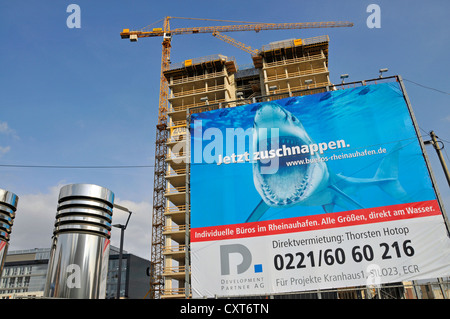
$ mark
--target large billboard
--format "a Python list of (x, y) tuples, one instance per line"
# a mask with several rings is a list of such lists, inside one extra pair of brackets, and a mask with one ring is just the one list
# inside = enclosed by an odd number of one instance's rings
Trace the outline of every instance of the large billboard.
[(192, 291), (194, 297), (259, 295), (406, 281), (450, 275), (450, 240), (405, 97), (398, 82), (391, 82), (215, 110), (191, 115), (190, 134), (191, 167), (190, 171)]

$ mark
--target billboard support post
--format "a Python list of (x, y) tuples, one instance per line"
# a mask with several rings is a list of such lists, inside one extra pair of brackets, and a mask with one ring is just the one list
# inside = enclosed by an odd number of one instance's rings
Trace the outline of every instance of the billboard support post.
[(425, 149), (425, 143), (419, 133), (419, 127), (415, 118), (409, 98), (406, 91), (402, 77), (400, 75), (396, 75), (401, 89), (412, 120), (415, 131), (419, 141), (420, 141), (420, 145), (425, 161), (433, 186), (444, 220), (446, 228), (448, 234), (450, 234), (450, 226), (444, 206), (443, 207), (441, 196), (437, 184), (435, 177), (432, 171), (430, 161), (428, 157), (427, 153)]
[[(186, 142), (186, 159), (185, 157), (186, 165), (186, 186), (185, 184), (186, 190), (186, 206), (185, 223), (186, 227), (185, 238), (185, 245), (186, 249), (185, 256), (185, 295), (186, 299), (190, 299), (190, 248), (189, 250), (190, 244), (190, 184), (190, 143)], [(190, 130), (186, 128), (186, 141), (191, 141), (190, 140)], [(190, 126), (190, 116), (188, 113), (187, 119), (188, 127)]]
[(430, 135), (431, 139), (432, 137), (432, 141), (426, 141), (425, 144), (432, 144), (435, 149), (440, 161), (444, 172), (448, 183), (450, 187), (450, 173), (446, 164), (443, 156), (441, 151), (442, 149), (443, 148), (439, 148), (438, 143), (437, 137), (433, 130), (432, 132), (431, 130)]

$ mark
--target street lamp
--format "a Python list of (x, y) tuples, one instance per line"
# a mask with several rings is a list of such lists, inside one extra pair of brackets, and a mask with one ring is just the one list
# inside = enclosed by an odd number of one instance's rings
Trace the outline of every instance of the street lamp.
[(384, 77), (382, 75), (383, 73), (388, 71), (388, 68), (383, 68), (379, 70), (380, 73), (379, 78), (380, 78)]
[(120, 246), (119, 253), (119, 263), (118, 272), (117, 293), (117, 299), (120, 299), (121, 276), (122, 266), (123, 249), (124, 233), (126, 229), (131, 216), (132, 212), (125, 207), (121, 206), (117, 204), (114, 204), (114, 208), (117, 208), (124, 211), (128, 212), (128, 217), (126, 221), (125, 225), (119, 224), (115, 224), (111, 226), (121, 229), (121, 233)]
[(344, 79), (348, 78), (350, 76), (347, 74), (343, 74), (339, 77), (342, 79), (342, 84), (344, 84)]
[(206, 97), (202, 97), (201, 96), (200, 101), (205, 102), (206, 105), (209, 105), (209, 100), (208, 96), (204, 96)]

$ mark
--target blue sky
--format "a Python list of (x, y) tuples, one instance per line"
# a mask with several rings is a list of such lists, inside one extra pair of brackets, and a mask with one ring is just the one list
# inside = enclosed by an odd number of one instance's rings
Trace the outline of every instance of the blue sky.
[[(349, 81), (376, 78), (380, 68), (389, 67), (388, 75), (402, 74), (418, 122), (425, 139), (429, 139), (427, 133), (432, 130), (450, 147), (450, 95), (414, 84), (410, 81), (445, 92), (450, 92), (448, 53), (450, 49), (449, 20), (450, 3), (446, 0), (416, 1), (353, 0), (347, 1), (320, 0), (316, 1), (294, 1), (280, 0), (276, 2), (242, 1), (211, 2), (207, 1), (92, 1), (10, 1), (0, 0), (0, 185), (20, 196), (19, 206), (11, 240), (11, 250), (50, 246), (59, 188), (69, 183), (94, 183), (111, 189), (116, 195), (117, 203), (127, 206), (134, 212), (125, 239), (125, 249), (146, 258), (150, 258), (153, 168), (86, 169), (36, 168), (14, 168), (1, 165), (53, 165), (96, 166), (152, 165), (154, 161), (155, 126), (157, 121), (161, 46), (161, 38), (146, 38), (134, 43), (121, 39), (119, 34), (123, 28), (140, 29), (167, 16), (265, 22), (351, 21), (356, 25), (351, 28), (239, 32), (228, 35), (255, 48), (278, 40), (309, 37), (326, 34), (330, 35), (329, 65), (331, 81), (338, 84), (340, 74), (349, 73)], [(207, 34), (175, 36), (172, 41), (172, 62), (218, 53), (235, 57), (239, 65), (251, 64), (251, 58), (248, 54)], [(449, 208), (450, 192), (434, 149), (426, 146), (443, 200)], [(368, 29), (366, 8), (373, 2), (381, 7), (381, 28)], [(81, 28), (67, 28), (67, 6), (72, 3), (79, 5), (81, 12)], [(224, 24), (219, 22), (173, 19), (171, 23), (172, 28)], [(119, 211), (113, 217), (113, 223), (124, 222), (126, 215)], [(118, 247), (120, 232), (113, 230), (112, 243)]]

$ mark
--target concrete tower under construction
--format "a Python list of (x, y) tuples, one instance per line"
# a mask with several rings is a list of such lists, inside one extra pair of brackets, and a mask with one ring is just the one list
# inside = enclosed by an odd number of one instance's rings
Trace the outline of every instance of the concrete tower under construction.
[(312, 94), (329, 90), (330, 82), (328, 67), (328, 35), (304, 39), (293, 39), (271, 43), (262, 47), (257, 56), (253, 56), (254, 66), (249, 68), (239, 68), (234, 58), (218, 54), (189, 60), (176, 64), (171, 64), (170, 69), (164, 72), (169, 86), (167, 128), (168, 132), (166, 161), (167, 167), (165, 176), (166, 184), (163, 237), (164, 241), (162, 252), (162, 276), (164, 283), (164, 288), (161, 292), (160, 298), (191, 298), (190, 279), (190, 257), (189, 240), (190, 230), (189, 161), (189, 114), (220, 108), (233, 107), (260, 101), (307, 94)]

